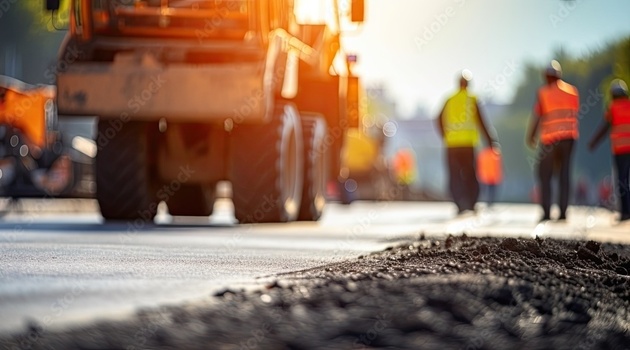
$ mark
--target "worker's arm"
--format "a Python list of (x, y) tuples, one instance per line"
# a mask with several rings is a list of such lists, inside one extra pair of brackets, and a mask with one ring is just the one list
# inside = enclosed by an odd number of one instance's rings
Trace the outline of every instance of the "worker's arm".
[(480, 109), (478, 103), (475, 103), (475, 107), (477, 111), (478, 121), (480, 127), (483, 133), (486, 140), (488, 146), (493, 146), (493, 143), (496, 142), (495, 140), (490, 134), (486, 126), (485, 119), (485, 118)]
[(526, 144), (531, 148), (536, 148), (536, 136), (539, 127), (541, 115), (541, 108), (539, 102), (537, 101), (534, 107), (534, 110), (531, 117), (527, 133), (526, 134)]
[(590, 151), (593, 151), (598, 145), (611, 128), (611, 124), (608, 121), (604, 120), (600, 125), (597, 131), (592, 138), (588, 145)]
[(603, 120), (598, 129), (592, 138), (588, 145), (590, 151), (596, 150), (595, 149), (612, 127), (611, 123), (612, 119), (612, 115), (610, 109), (608, 109), (604, 116)]
[(436, 119), (437, 127), (440, 137), (442, 137), (443, 138), (445, 134), (444, 125), (443, 121), (446, 104), (445, 104), (440, 112), (440, 113)]
[(527, 137), (526, 141), (527, 145), (531, 148), (535, 148), (536, 146), (536, 136), (537, 132), (540, 122), (540, 116), (533, 114), (531, 118), (527, 134)]

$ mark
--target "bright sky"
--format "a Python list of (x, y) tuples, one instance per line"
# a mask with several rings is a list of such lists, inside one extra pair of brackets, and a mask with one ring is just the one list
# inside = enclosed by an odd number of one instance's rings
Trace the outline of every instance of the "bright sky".
[(625, 0), (423, 0), (366, 0), (366, 21), (358, 31), (347, 34), (345, 41), (349, 49), (359, 55), (356, 70), (368, 84), (382, 82), (396, 101), (403, 116), (415, 110), (417, 105), (424, 105), (432, 115), (440, 108), (444, 98), (455, 88), (456, 75), (463, 68), (469, 68), (474, 74), (472, 89), (483, 100), (509, 101), (523, 71), (525, 62), (545, 63), (552, 59), (552, 53), (561, 47), (570, 53), (585, 54), (603, 46), (612, 39), (630, 35), (630, 1)]

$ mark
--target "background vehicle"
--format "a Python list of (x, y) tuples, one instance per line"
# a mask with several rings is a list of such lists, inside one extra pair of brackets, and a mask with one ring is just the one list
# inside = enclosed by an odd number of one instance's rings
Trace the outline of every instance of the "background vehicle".
[(393, 200), (396, 191), (395, 182), (391, 179), (388, 165), (384, 152), (386, 138), (381, 127), (376, 126), (366, 127), (360, 122), (360, 126), (347, 129), (345, 144), (342, 153), (341, 170), (339, 178), (340, 184), (340, 199), (343, 204), (349, 204), (355, 200)]
[(89, 195), (89, 188), (84, 187), (84, 170), (89, 169), (90, 158), (85, 149), (91, 146), (89, 139), (75, 135), (71, 137), (60, 130), (54, 102), (55, 94), (55, 87), (50, 85), (30, 85), (9, 76), (0, 76), (0, 195), (14, 199), (28, 197), (80, 197)]
[[(153, 220), (159, 201), (165, 201), (171, 215), (204, 216), (212, 214), (217, 182), (224, 180), (230, 181), (236, 219), (240, 222), (283, 222), (295, 220), (317, 220), (322, 213), (327, 179), (338, 177), (345, 130), (350, 126), (349, 116), (359, 107), (349, 104), (358, 98), (347, 98), (353, 78), (340, 39), (343, 22), (362, 22), (364, 1), (295, 1), (295, 7), (306, 6), (305, 14), (316, 10), (325, 15), (317, 23), (299, 24), (295, 15), (293, 0), (227, 0), (223, 1), (181, 0), (72, 0), (70, 4), (70, 29), (59, 53), (59, 61), (65, 63), (57, 75), (57, 102), (60, 115), (80, 117), (87, 115), (97, 116), (96, 196), (103, 218), (117, 220)], [(58, 1), (47, 1), (49, 11), (58, 8)]]
[(396, 134), (395, 113), (395, 105), (388, 98), (382, 86), (374, 86), (370, 88), (364, 88), (358, 79), (354, 88), (358, 92), (352, 96), (358, 96), (357, 122), (347, 129), (342, 153), (339, 192), (338, 196), (342, 204), (348, 204), (356, 200), (390, 200), (401, 199), (400, 189), (392, 172), (391, 165), (385, 150), (390, 146), (391, 138)]

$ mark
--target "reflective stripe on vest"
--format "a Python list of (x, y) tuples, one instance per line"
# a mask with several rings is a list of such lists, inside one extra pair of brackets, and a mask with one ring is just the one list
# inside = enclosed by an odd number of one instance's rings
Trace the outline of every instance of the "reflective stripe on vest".
[(448, 147), (475, 147), (479, 141), (479, 137), (477, 123), (478, 116), (476, 106), (476, 97), (469, 95), (466, 90), (461, 90), (447, 100), (444, 113), (444, 124), (445, 142)]
[(579, 109), (579, 97), (577, 89), (573, 86), (563, 81), (559, 80), (554, 84), (550, 84), (539, 89), (539, 101), (541, 109), (541, 140), (543, 144), (549, 144), (561, 140), (578, 138), (578, 121), (577, 117)]
[(623, 154), (630, 153), (630, 100), (626, 99), (622, 99), (620, 100), (614, 100), (610, 107), (610, 122), (612, 126), (610, 137), (611, 139), (611, 145), (613, 154)]

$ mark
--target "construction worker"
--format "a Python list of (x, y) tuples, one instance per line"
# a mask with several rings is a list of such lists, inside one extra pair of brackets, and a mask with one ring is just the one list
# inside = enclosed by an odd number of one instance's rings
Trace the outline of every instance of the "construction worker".
[(398, 150), (394, 155), (392, 163), (392, 166), (396, 183), (402, 193), (402, 199), (406, 200), (410, 199), (410, 186), (416, 178), (416, 158), (412, 149), (406, 147)]
[(616, 190), (620, 200), (620, 208), (621, 214), (620, 221), (625, 221), (630, 219), (630, 141), (630, 100), (628, 96), (628, 87), (623, 80), (617, 79), (611, 83), (610, 90), (612, 101), (604, 117), (602, 124), (589, 143), (589, 149), (593, 151), (606, 134), (610, 131), (611, 146), (615, 164), (617, 183)]
[(489, 146), (494, 145), (494, 139), (490, 136), (476, 98), (467, 90), (473, 74), (468, 70), (463, 70), (459, 76), (459, 90), (447, 99), (437, 119), (439, 132), (445, 142), (449, 177), (449, 187), (451, 195), (458, 209), (458, 214), (463, 214), (470, 211), (474, 211), (479, 195), (479, 185), (476, 175), (475, 147), (479, 144), (479, 130), (481, 130), (486, 141)]
[(574, 143), (578, 138), (578, 126), (579, 96), (578, 89), (562, 80), (562, 69), (559, 61), (553, 60), (544, 71), (546, 84), (539, 88), (526, 140), (529, 147), (536, 148), (536, 136), (539, 131), (539, 148), (537, 157), (538, 163), (538, 179), (540, 187), (541, 203), (543, 214), (540, 222), (550, 220), (551, 194), (551, 181), (554, 171), (558, 171), (558, 176), (560, 193), (559, 204), (560, 213), (557, 219), (561, 221), (566, 220), (566, 213), (568, 206), (570, 186), (570, 169)]

